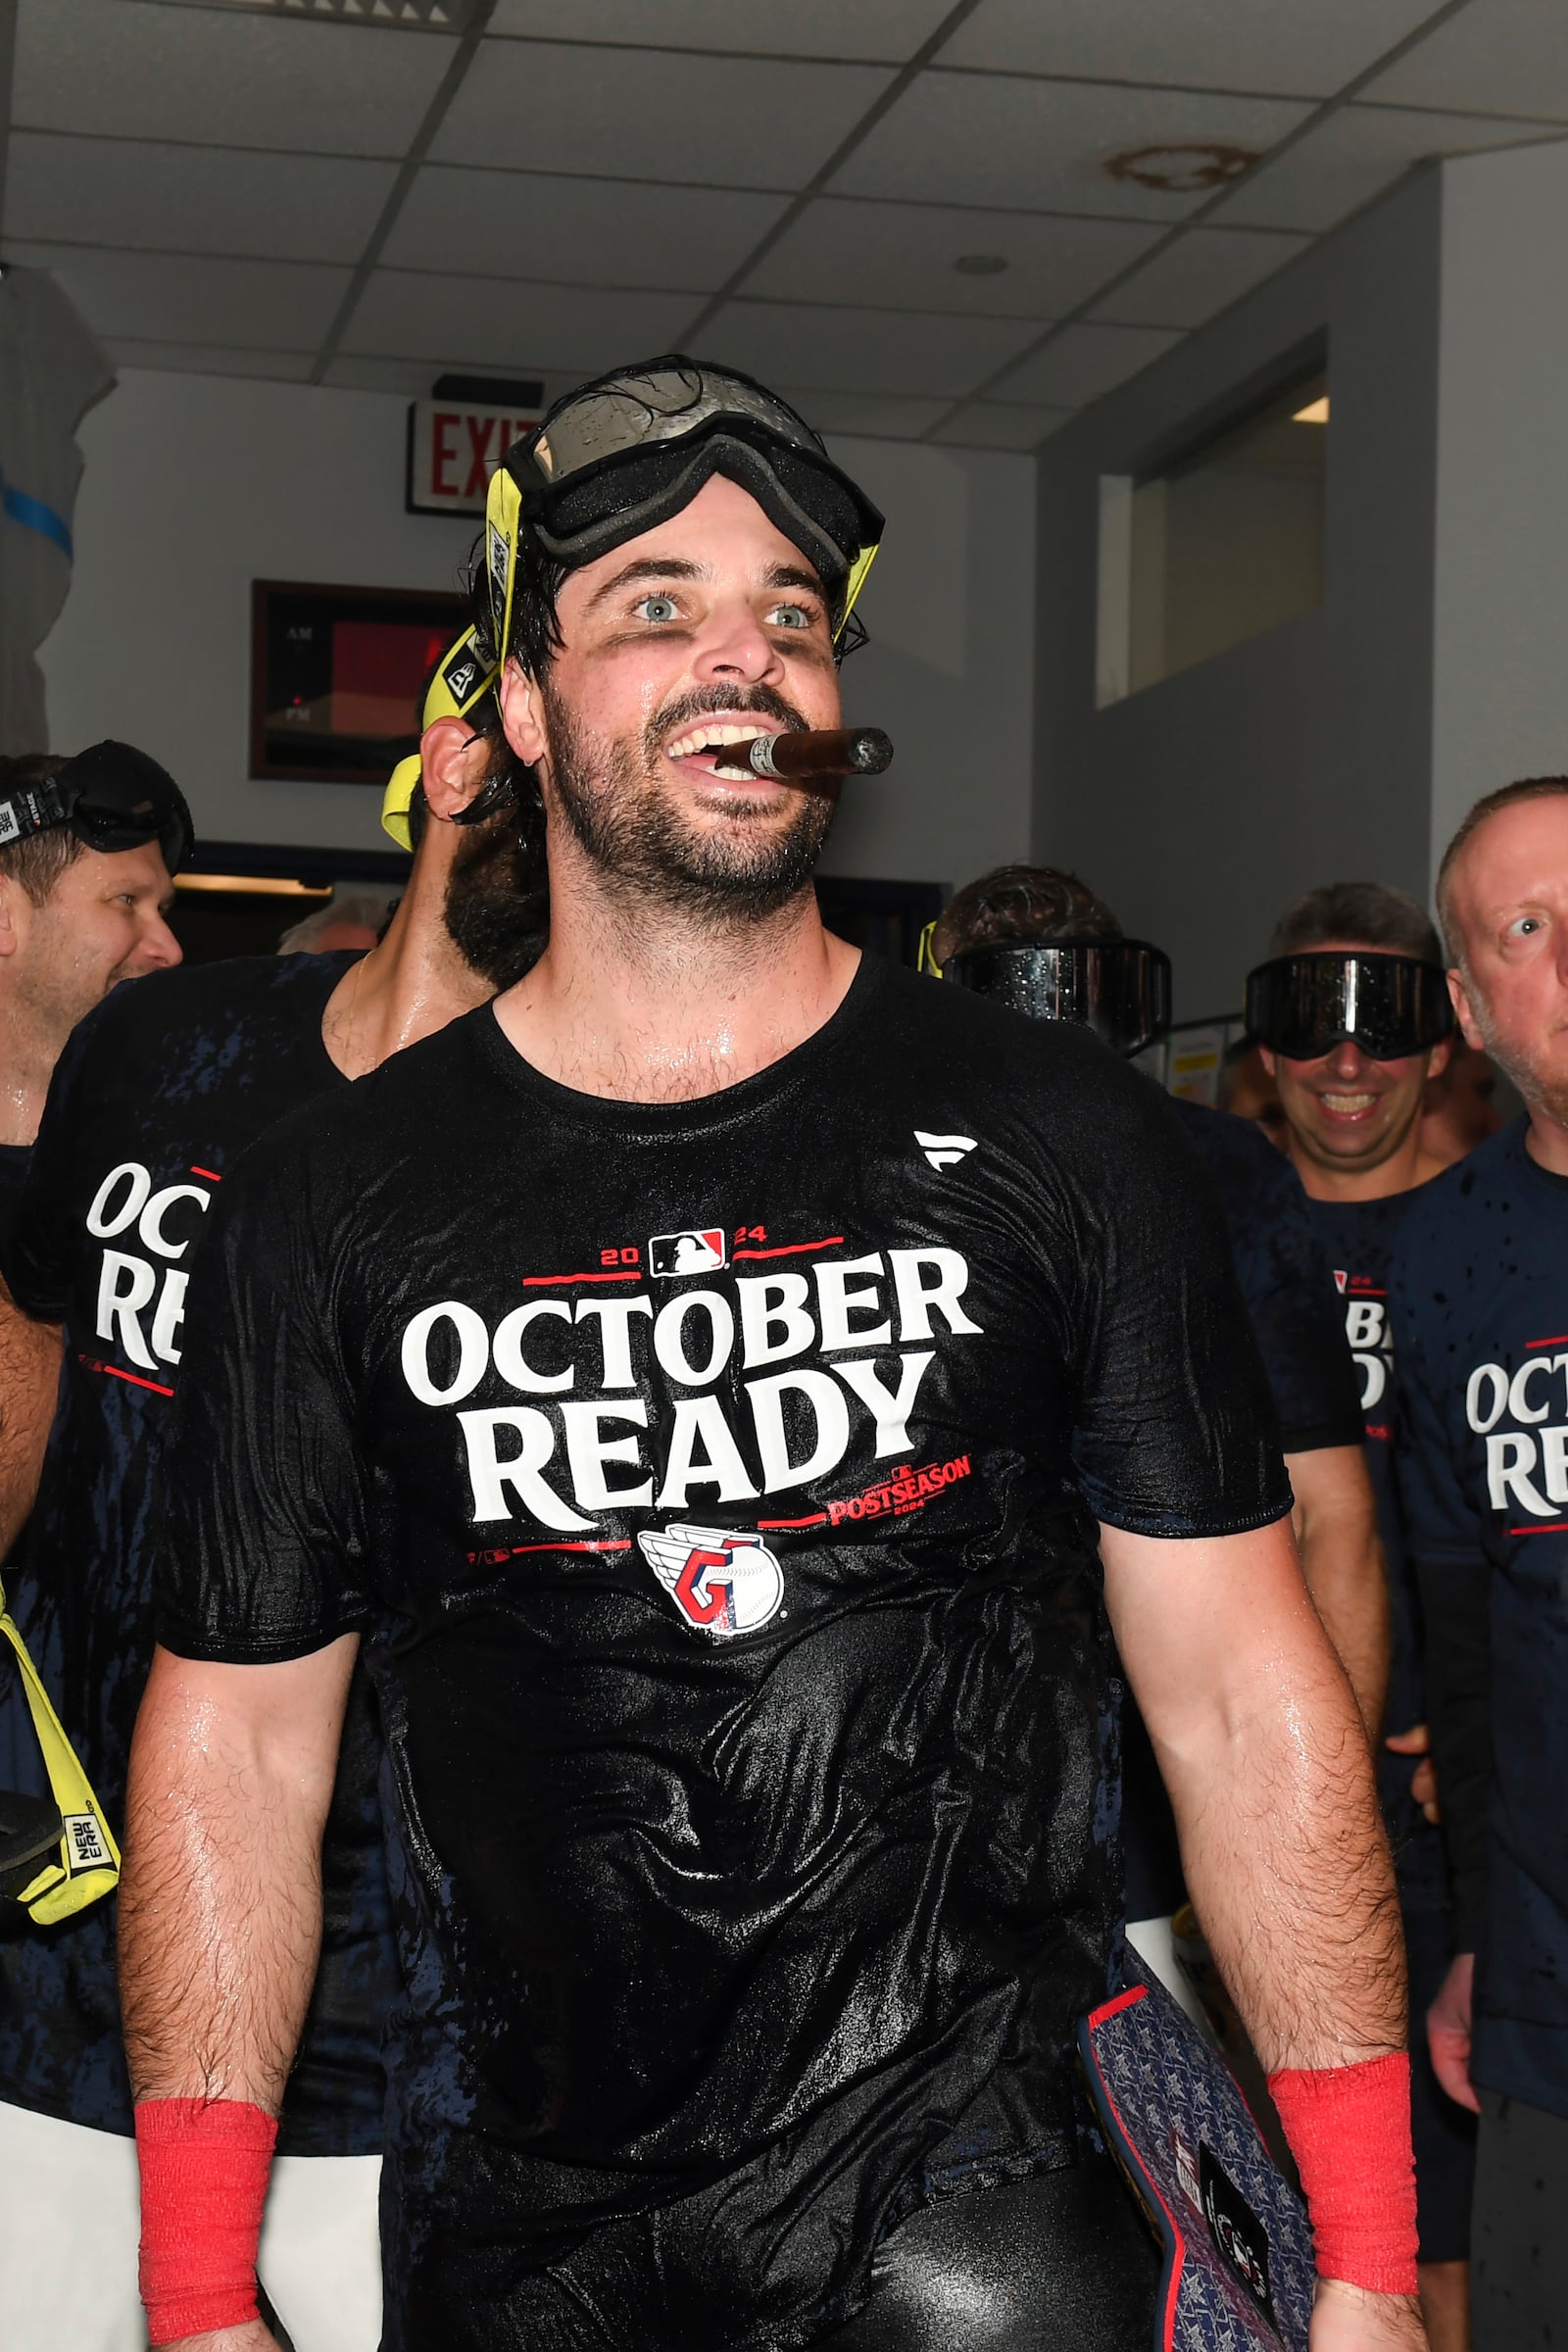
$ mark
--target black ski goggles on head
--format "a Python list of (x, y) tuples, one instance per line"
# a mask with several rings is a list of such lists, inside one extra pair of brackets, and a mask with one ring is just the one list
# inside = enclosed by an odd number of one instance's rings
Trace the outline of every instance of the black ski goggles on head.
[(1077, 1022), (1089, 1026), (1115, 1052), (1128, 1057), (1141, 1052), (1170, 1029), (1171, 964), (1162, 950), (1131, 938), (1050, 943), (1001, 942), (969, 948), (948, 957), (941, 976), (1038, 1019)]
[(1308, 1061), (1323, 1057), (1348, 1039), (1370, 1059), (1386, 1061), (1410, 1056), (1434, 1046), (1449, 1035), (1455, 1022), (1443, 967), (1421, 959), (1378, 953), (1318, 952), (1276, 958), (1254, 969), (1247, 978), (1245, 1023), (1250, 1035), (1288, 1060)]
[(588, 563), (680, 513), (713, 473), (723, 473), (749, 491), (778, 528), (811, 563), (834, 605), (836, 637), (841, 636), (884, 532), (884, 516), (828, 456), (821, 438), (779, 397), (741, 372), (670, 355), (613, 372), (569, 394), (502, 462), (519, 497), (521, 516), (548, 554), (574, 566)]
[(0, 795), (0, 848), (51, 829), (68, 826), (89, 848), (108, 855), (156, 843), (172, 875), (191, 853), (194, 836), (189, 808), (174, 781), (155, 760), (131, 746), (107, 739), (74, 756), (56, 776)]

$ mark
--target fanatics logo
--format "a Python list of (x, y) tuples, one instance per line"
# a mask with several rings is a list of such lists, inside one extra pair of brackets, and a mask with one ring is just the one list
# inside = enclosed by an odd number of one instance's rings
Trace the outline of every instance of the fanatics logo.
[(727, 1533), (692, 1525), (675, 1525), (662, 1532), (643, 1532), (638, 1537), (640, 1547), (690, 1628), (721, 1640), (760, 1628), (778, 1612), (783, 1598), (782, 1573), (777, 1559), (756, 1533)]
[(726, 1265), (726, 1235), (724, 1229), (692, 1229), (651, 1238), (648, 1245), (650, 1273), (656, 1278), (671, 1278), (719, 1271)]
[(914, 1138), (932, 1168), (940, 1171), (958, 1163), (977, 1147), (976, 1140), (962, 1135), (944, 1135), (914, 1130)]

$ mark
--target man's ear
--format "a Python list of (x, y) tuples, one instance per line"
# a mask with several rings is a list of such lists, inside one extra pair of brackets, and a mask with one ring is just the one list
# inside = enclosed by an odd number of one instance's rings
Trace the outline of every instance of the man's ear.
[(18, 883), (10, 875), (0, 874), (0, 958), (15, 956), (22, 944), (21, 927), (25, 915), (19, 917), (24, 897)]
[(1429, 1051), (1427, 1074), (1429, 1081), (1440, 1079), (1447, 1069), (1459, 1046), (1459, 1039), (1451, 1033)]
[(451, 714), (433, 721), (420, 738), (420, 779), (430, 815), (441, 821), (452, 821), (477, 795), (485, 780), (493, 747), (489, 739), (476, 734), (463, 718)]
[(536, 766), (547, 752), (547, 739), (543, 719), (542, 698), (536, 681), (513, 659), (507, 662), (497, 692), (506, 738), (514, 753), (527, 765)]
[(1260, 1059), (1268, 1075), (1273, 1079), (1277, 1074), (1277, 1057), (1269, 1048), (1259, 1043), (1258, 1049)]
[(1485, 1041), (1470, 1004), (1467, 983), (1459, 967), (1450, 967), (1446, 975), (1455, 1014), (1466, 1043), (1477, 1050), (1485, 1050)]

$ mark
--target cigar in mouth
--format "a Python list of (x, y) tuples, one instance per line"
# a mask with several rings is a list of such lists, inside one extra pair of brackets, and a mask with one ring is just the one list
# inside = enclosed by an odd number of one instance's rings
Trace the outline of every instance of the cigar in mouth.
[(724, 747), (720, 764), (780, 780), (809, 777), (881, 774), (891, 764), (894, 749), (888, 734), (872, 727), (812, 731), (793, 731), (761, 736)]

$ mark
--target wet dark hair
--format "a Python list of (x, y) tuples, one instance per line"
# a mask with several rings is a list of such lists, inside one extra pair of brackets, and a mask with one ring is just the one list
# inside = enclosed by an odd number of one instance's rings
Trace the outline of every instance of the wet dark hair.
[(1467, 812), (1444, 852), (1435, 885), (1435, 901), (1453, 963), (1463, 962), (1462, 949), (1452, 920), (1451, 876), (1457, 858), (1469, 839), (1491, 816), (1507, 808), (1533, 800), (1568, 796), (1568, 776), (1545, 776), (1516, 780), (1480, 798)]
[(939, 918), (931, 943), (939, 964), (967, 949), (1010, 941), (1048, 944), (1080, 939), (1120, 939), (1123, 928), (1106, 904), (1080, 878), (1064, 870), (1014, 862), (992, 870), (956, 891)]
[[(16, 881), (32, 904), (40, 906), (50, 898), (64, 873), (89, 846), (71, 824), (56, 824), (0, 849), (0, 874)], [(54, 779), (71, 763), (67, 757), (33, 754), (0, 758), (0, 800), (14, 792)]]
[(1270, 958), (1309, 953), (1331, 939), (1363, 942), (1370, 948), (1441, 965), (1445, 959), (1436, 928), (1418, 903), (1402, 890), (1376, 882), (1338, 882), (1309, 891), (1295, 903), (1276, 927), (1268, 951)]

